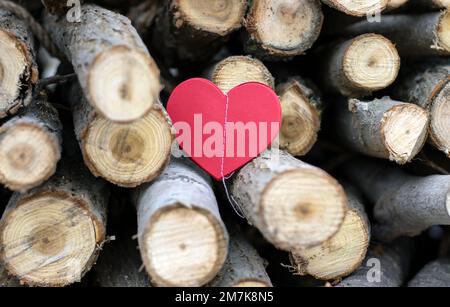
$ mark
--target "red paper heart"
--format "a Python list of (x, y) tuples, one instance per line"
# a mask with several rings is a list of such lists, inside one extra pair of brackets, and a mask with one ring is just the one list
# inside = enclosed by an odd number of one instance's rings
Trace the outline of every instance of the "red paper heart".
[(181, 147), (193, 161), (218, 180), (230, 174), (256, 157), (267, 148), (279, 133), (281, 118), (281, 108), (278, 97), (271, 88), (263, 84), (254, 82), (244, 83), (234, 88), (225, 94), (213, 83), (206, 79), (194, 78), (186, 81), (177, 86), (172, 93), (168, 101), (167, 110), (177, 131), (177, 138)]

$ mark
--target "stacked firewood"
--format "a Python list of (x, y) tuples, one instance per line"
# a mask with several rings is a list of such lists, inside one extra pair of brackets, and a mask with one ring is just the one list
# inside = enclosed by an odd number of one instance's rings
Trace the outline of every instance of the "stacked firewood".
[[(336, 0), (124, 0), (68, 1), (62, 0), (0, 1), (0, 182), (3, 186), (0, 207), (0, 286), (65, 286), (80, 282), (89, 286), (205, 286), (216, 287), (325, 286), (348, 287), (450, 286), (450, 165), (450, 17), (444, 0), (376, 0), (358, 1)], [(190, 160), (173, 156), (178, 149), (171, 120), (164, 107), (174, 86), (191, 77), (207, 77), (225, 93), (241, 83), (256, 81), (271, 87), (279, 97), (282, 110), (282, 125), (277, 142), (280, 148), (270, 148), (223, 182), (216, 182)]]

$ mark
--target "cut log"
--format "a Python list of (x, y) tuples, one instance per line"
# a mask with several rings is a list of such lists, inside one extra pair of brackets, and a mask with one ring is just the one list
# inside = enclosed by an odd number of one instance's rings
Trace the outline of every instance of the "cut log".
[(317, 279), (326, 280), (334, 280), (348, 275), (360, 267), (366, 255), (370, 239), (370, 227), (369, 222), (359, 195), (355, 189), (347, 185), (344, 190), (347, 192), (349, 209), (346, 215), (343, 223), (338, 232), (330, 239), (318, 246), (297, 251), (291, 253), (291, 261), (296, 269), (296, 273), (302, 275), (311, 275)]
[(361, 101), (356, 99), (342, 100), (337, 104), (336, 117), (334, 129), (343, 143), (350, 148), (356, 151), (370, 156), (387, 159), (394, 161), (399, 164), (404, 164), (411, 161), (420, 151), (424, 145), (428, 135), (428, 112), (415, 104), (405, 103), (393, 100), (388, 97), (371, 101)]
[(77, 75), (82, 88), (89, 102), (101, 114), (113, 122), (130, 122), (144, 117), (158, 100), (159, 94), (162, 88), (159, 78), (159, 70), (136, 31), (132, 26), (128, 18), (94, 5), (82, 5), (81, 22), (70, 22), (65, 19), (47, 14), (45, 20), (45, 25), (53, 40), (72, 64)]
[(361, 159), (356, 160), (345, 167), (345, 173), (374, 205), (374, 217), (377, 223), (373, 227), (373, 236), (377, 239), (384, 241), (390, 241), (401, 236), (415, 236), (431, 226), (436, 225), (450, 225), (450, 175), (434, 175), (423, 177), (412, 176), (405, 173), (399, 168), (386, 164)]
[(361, 267), (354, 273), (340, 282), (336, 287), (399, 287), (404, 284), (408, 276), (411, 263), (412, 255), (414, 248), (413, 242), (404, 238), (396, 241), (388, 245), (377, 244), (373, 243)]
[(38, 70), (35, 57), (36, 58), (33, 34), (26, 23), (11, 13), (0, 9), (0, 67), (1, 71), (0, 82), (0, 119), (16, 112), (21, 108), (31, 103), (33, 87), (38, 82)]
[(150, 113), (141, 119), (128, 124), (116, 123), (101, 116), (89, 104), (83, 96), (82, 92), (78, 86), (73, 86), (70, 98), (72, 106), (75, 131), (83, 156), (84, 162), (95, 176), (99, 176), (117, 185), (124, 187), (135, 187), (152, 180), (158, 176), (169, 162), (173, 137), (170, 121), (163, 106), (158, 102), (153, 105)]
[(299, 77), (291, 77), (285, 82), (278, 84), (276, 90), (279, 97), (282, 109), (282, 125), (279, 136), (280, 147), (294, 156), (302, 156), (308, 153), (316, 142), (321, 123), (321, 114), (323, 105), (320, 95), (315, 87)]
[(424, 266), (416, 276), (408, 283), (408, 287), (450, 287), (450, 259), (439, 259), (431, 262)]
[(19, 281), (15, 278), (8, 275), (3, 265), (1, 263), (0, 265), (0, 288), (5, 287), (19, 287), (20, 285)]
[(172, 0), (164, 2), (163, 10), (156, 19), (153, 35), (153, 46), (158, 49), (168, 65), (176, 63), (182, 65), (187, 65), (201, 61), (206, 61), (216, 53), (227, 39), (231, 33), (240, 28), (243, 17), (247, 8), (247, 0)]
[(409, 3), (411, 1), (409, 0), (388, 0), (387, 6), (386, 7), (385, 12), (394, 10), (403, 6)]
[(338, 44), (331, 48), (327, 48), (323, 55), (323, 59), (319, 74), (324, 90), (333, 93), (356, 98), (369, 95), (373, 92), (385, 88), (390, 85), (396, 80), (400, 67), (400, 58), (394, 45), (387, 39), (379, 34), (368, 33), (356, 37)]
[(102, 182), (92, 177), (82, 165), (65, 161), (64, 168), (59, 168), (56, 174), (43, 185), (24, 194), (15, 193), (10, 200), (0, 223), (0, 256), (5, 265), (8, 272), (19, 279), (21, 283), (33, 286), (65, 286), (79, 281), (95, 262), (100, 246), (105, 239), (106, 209), (109, 195), (107, 186)]
[(231, 188), (231, 193), (250, 224), (258, 228), (265, 238), (278, 248), (289, 251), (316, 246), (331, 238), (338, 230), (343, 222), (347, 206), (347, 199), (344, 191), (337, 181), (324, 171), (301, 161), (282, 151), (274, 149), (266, 151), (260, 156), (242, 168), (238, 173)]
[(265, 269), (265, 261), (259, 255), (255, 249), (242, 234), (238, 234), (237, 230), (231, 234), (229, 250), (227, 259), (219, 274), (207, 285), (211, 287), (271, 287), (272, 285), (271, 281)]
[(19, 191), (24, 191), (37, 186), (42, 183), (55, 173), (57, 164), (61, 156), (61, 150), (62, 138), (61, 134), (62, 126), (59, 120), (57, 111), (46, 100), (42, 95), (34, 98), (32, 104), (25, 108), (16, 116), (5, 123), (0, 128), (0, 182), (12, 190)]
[(98, 260), (93, 269), (93, 285), (97, 287), (151, 287), (148, 275), (143, 271), (141, 271), (142, 261), (137, 246), (137, 242), (130, 237), (118, 236), (114, 241), (110, 242), (103, 248)]
[(405, 74), (400, 79), (396, 86), (392, 89), (392, 93), (395, 98), (414, 103), (428, 110), (430, 114), (430, 125), (429, 129), (430, 141), (436, 148), (442, 151), (450, 157), (450, 125), (448, 124), (450, 120), (450, 64), (446, 61), (442, 62), (438, 62), (413, 66), (406, 70)]
[(274, 78), (265, 65), (260, 61), (248, 56), (230, 56), (213, 66), (207, 73), (209, 79), (214, 83), (225, 93), (226, 93), (233, 88), (243, 83), (250, 82), (260, 82), (274, 89)]
[(383, 15), (381, 22), (370, 22), (366, 20), (359, 21), (348, 26), (341, 28), (337, 27), (331, 31), (336, 34), (357, 35), (367, 33), (376, 33), (385, 36), (393, 42), (398, 50), (401, 56), (412, 57), (419, 57), (437, 55), (450, 55), (450, 14), (446, 11), (442, 12), (433, 12), (416, 15), (397, 14), (387, 15)]
[[(46, 10), (51, 14), (61, 16), (67, 13), (67, 11), (73, 8), (74, 4), (78, 4), (76, 3), (77, 1), (80, 5), (81, 4), (85, 1), (83, 0), (75, 0), (70, 1), (66, 0), (41, 0)], [(32, 2), (38, 2), (34, 0), (33, 0)]]
[(260, 0), (251, 2), (251, 6), (245, 20), (246, 31), (243, 36), (244, 46), (246, 53), (252, 54), (260, 58), (268, 60), (289, 59), (295, 56), (303, 53), (310, 48), (317, 39), (321, 30), (324, 17), (322, 11), (320, 1), (316, 0), (284, 0), (280, 1)]
[(221, 268), (227, 256), (228, 240), (227, 231), (221, 219), (216, 199), (210, 184), (209, 178), (199, 169), (187, 161), (174, 160), (158, 179), (150, 185), (144, 185), (137, 190), (135, 195), (138, 214), (138, 239), (142, 258), (153, 285), (158, 286), (201, 286), (212, 280)]
[(322, 2), (333, 8), (342, 12), (348, 15), (360, 17), (365, 16), (372, 15), (383, 12), (388, 4), (389, 0), (369, 0), (365, 1), (343, 0), (322, 0)]

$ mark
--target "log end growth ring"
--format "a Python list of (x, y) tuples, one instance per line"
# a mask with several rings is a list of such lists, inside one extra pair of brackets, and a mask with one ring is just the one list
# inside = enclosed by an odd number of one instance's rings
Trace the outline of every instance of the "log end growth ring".
[(101, 114), (110, 120), (116, 122), (131, 122), (140, 118), (147, 114), (153, 105), (158, 99), (161, 88), (159, 76), (159, 71), (156, 65), (150, 57), (142, 52), (130, 49), (124, 46), (115, 46), (101, 53), (92, 65), (89, 75), (88, 86), (88, 97), (91, 103)]
[(446, 11), (442, 13), (438, 23), (437, 30), (438, 43), (438, 47), (443, 48), (446, 53), (450, 53), (450, 11), (446, 10)]
[(447, 82), (439, 92), (434, 99), (431, 105), (430, 114), (431, 119), (430, 130), (430, 136), (432, 140), (436, 147), (446, 153), (450, 157), (450, 91), (450, 82)]

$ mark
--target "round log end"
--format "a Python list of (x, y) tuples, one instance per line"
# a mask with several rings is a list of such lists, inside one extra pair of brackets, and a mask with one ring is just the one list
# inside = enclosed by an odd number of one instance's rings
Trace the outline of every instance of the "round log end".
[(220, 62), (214, 68), (212, 75), (212, 81), (225, 93), (226, 93), (233, 88), (243, 83), (250, 82), (259, 82), (271, 87), (274, 88), (274, 78), (264, 64), (258, 60), (248, 56), (231, 56)]
[(261, 203), (260, 210), (262, 221), (266, 227), (267, 236), (281, 249), (290, 250), (315, 246), (327, 240), (337, 232), (343, 221), (347, 207), (347, 199), (344, 191), (338, 182), (322, 170), (315, 168), (301, 168), (284, 172), (275, 177), (268, 185), (261, 196)]
[(387, 7), (386, 6), (386, 11), (390, 11), (398, 8), (404, 5), (410, 1), (411, 0), (388, 0)]
[(348, 15), (360, 17), (380, 13), (386, 9), (389, 0), (369, 0), (365, 1), (343, 0), (324, 0), (323, 2), (334, 8), (347, 14)]
[(373, 34), (365, 34), (355, 38), (346, 51), (343, 60), (343, 70), (345, 75), (351, 86), (362, 91), (375, 91), (385, 88), (393, 83), (397, 77), (400, 67), (400, 58), (395, 46), (387, 39), (381, 35)]
[(226, 36), (235, 30), (241, 27), (241, 23), (247, 8), (247, 1), (241, 0), (177, 0), (172, 3), (176, 8), (175, 19), (175, 26), (180, 27), (187, 21), (191, 27), (222, 36)]
[(323, 15), (320, 2), (315, 0), (308, 0), (304, 1), (294, 0), (286, 0), (278, 1), (262, 0), (260, 1), (253, 1), (252, 7), (246, 22), (246, 28), (249, 33), (251, 41), (255, 43), (270, 56), (281, 57), (290, 57), (302, 54), (305, 51), (310, 48), (317, 39), (321, 31), (323, 20)]
[(83, 154), (86, 164), (94, 175), (99, 176), (117, 185), (124, 187), (135, 187), (150, 181), (156, 177), (167, 163), (169, 159), (172, 142), (172, 131), (163, 113), (156, 108), (144, 117), (130, 124), (125, 124), (115, 123), (101, 117), (97, 117), (90, 125), (83, 139), (82, 148)]
[(446, 155), (450, 157), (450, 127), (449, 123), (450, 119), (450, 82), (447, 82), (435, 97), (431, 105), (430, 112), (430, 136), (434, 144), (439, 150), (443, 151)]
[(141, 252), (145, 266), (154, 284), (158, 286), (202, 286), (211, 280), (218, 272), (222, 266), (227, 256), (227, 236), (223, 227), (219, 221), (207, 211), (196, 208), (188, 208), (179, 205), (175, 205), (159, 210), (147, 226), (142, 238)]
[(32, 57), (27, 50), (26, 46), (19, 40), (10, 33), (4, 30), (0, 30), (0, 118), (16, 113), (19, 108), (27, 104), (31, 101), (30, 97), (31, 91), (31, 85), (37, 81), (37, 72), (33, 66), (31, 59)]
[(290, 256), (299, 274), (304, 275), (308, 274), (318, 279), (325, 280), (333, 280), (348, 275), (360, 266), (366, 254), (369, 243), (369, 230), (366, 220), (353, 210), (349, 210), (339, 231), (329, 240), (318, 246), (294, 252)]
[(438, 46), (444, 50), (446, 54), (450, 54), (450, 11), (446, 10), (440, 16), (437, 28), (437, 33), (438, 43), (437, 41)]
[(22, 199), (18, 205), (3, 218), (1, 227), (0, 240), (2, 247), (2, 258), (9, 273), (17, 277), (22, 283), (32, 286), (64, 286), (80, 281), (85, 272), (91, 267), (96, 250), (96, 246), (104, 240), (104, 230), (99, 228), (96, 222), (86, 210), (86, 205), (83, 200), (64, 193), (53, 193), (49, 192), (36, 195)]
[(23, 191), (38, 185), (54, 174), (58, 162), (61, 156), (61, 152), (58, 139), (41, 126), (28, 123), (22, 123), (13, 125), (2, 132), (0, 142), (0, 181), (9, 188), (16, 191)]
[(150, 110), (153, 105), (158, 99), (159, 93), (162, 88), (160, 81), (159, 69), (150, 57), (142, 52), (130, 49), (124, 46), (115, 46), (99, 54), (92, 65), (90, 69), (88, 81), (88, 98), (92, 105), (105, 117), (112, 121), (119, 122), (131, 122), (145, 116)]
[(317, 140), (317, 136), (320, 129), (320, 113), (305, 94), (302, 86), (297, 81), (293, 80), (277, 87), (277, 92), (279, 96), (282, 109), (282, 126), (280, 132), (280, 147), (286, 150), (291, 154), (295, 156), (301, 156), (308, 153)]
[(418, 153), (424, 145), (428, 135), (428, 126), (429, 121), (428, 112), (417, 105), (411, 104), (399, 104), (385, 112), (382, 120), (381, 133), (385, 146), (388, 151), (390, 159), (400, 164), (404, 164), (412, 160)]

